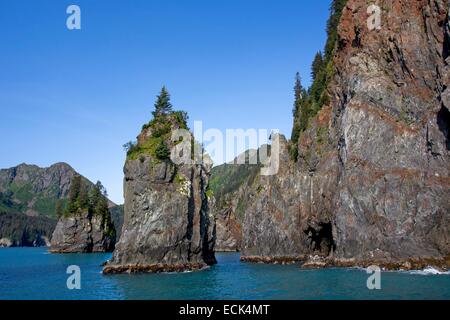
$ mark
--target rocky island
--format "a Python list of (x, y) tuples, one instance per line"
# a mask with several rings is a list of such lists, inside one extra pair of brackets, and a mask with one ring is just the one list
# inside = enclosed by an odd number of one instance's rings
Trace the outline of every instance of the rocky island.
[(59, 218), (52, 236), (50, 253), (74, 253), (113, 252), (116, 240), (116, 233), (114, 225), (112, 221), (105, 189), (99, 181), (90, 191), (88, 185), (84, 183), (82, 177), (78, 175), (73, 180), (69, 192), (68, 203), (64, 209), (60, 202), (56, 208), (56, 214)]
[(152, 121), (144, 126), (135, 143), (129, 143), (126, 163), (124, 169), (124, 194), (125, 200), (122, 233), (111, 260), (105, 265), (104, 274), (146, 272), (165, 272), (198, 270), (217, 262), (214, 255), (215, 231), (215, 221), (209, 210), (208, 197), (208, 185), (211, 166), (210, 161), (201, 161), (201, 164), (175, 164), (170, 157), (170, 151), (178, 142), (171, 139), (172, 131), (178, 129), (187, 130), (187, 117), (184, 112), (173, 111), (168, 93), (164, 87), (156, 102)]

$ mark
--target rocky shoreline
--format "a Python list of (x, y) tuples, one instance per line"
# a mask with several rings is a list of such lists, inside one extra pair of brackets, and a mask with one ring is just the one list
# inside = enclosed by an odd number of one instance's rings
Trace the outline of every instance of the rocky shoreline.
[(403, 271), (422, 270), (428, 267), (430, 267), (443, 272), (450, 270), (450, 255), (442, 258), (430, 257), (411, 258), (399, 259), (356, 259), (352, 258), (348, 259), (316, 256), (308, 256), (304, 256), (290, 257), (289, 256), (279, 257), (257, 256), (243, 256), (239, 259), (243, 262), (270, 264), (299, 264), (300, 268), (305, 269), (317, 269), (334, 267), (347, 268), (366, 268), (370, 266), (378, 266), (381, 270), (388, 271)]
[(205, 263), (189, 263), (171, 264), (167, 264), (157, 263), (159, 264), (139, 265), (126, 265), (110, 266), (106, 266), (103, 270), (103, 274), (111, 275), (112, 274), (122, 274), (126, 273), (130, 274), (135, 273), (159, 273), (182, 272), (196, 271), (203, 270), (209, 266)]
[(241, 256), (240, 259), (241, 262), (255, 263), (274, 264), (293, 264), (302, 262), (306, 260), (306, 256), (276, 256), (270, 257), (272, 256)]
[(441, 258), (427, 257), (390, 260), (384, 260), (370, 259), (366, 260), (344, 259), (325, 259), (320, 262), (309, 261), (302, 265), (302, 268), (312, 268), (335, 267), (353, 268), (355, 267), (366, 268), (370, 266), (378, 266), (381, 270), (390, 271), (396, 271), (401, 270), (405, 271), (422, 270), (428, 267), (432, 267), (440, 271), (448, 271), (450, 268), (450, 256)]

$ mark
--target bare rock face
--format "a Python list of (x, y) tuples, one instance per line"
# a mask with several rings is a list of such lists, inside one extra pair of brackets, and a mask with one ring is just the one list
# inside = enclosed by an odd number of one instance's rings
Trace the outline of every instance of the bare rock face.
[[(141, 272), (175, 272), (198, 269), (216, 263), (214, 253), (215, 231), (214, 217), (209, 213), (208, 200), (206, 193), (211, 166), (206, 164), (198, 165), (185, 164), (177, 166), (169, 160), (160, 160), (149, 154), (142, 154), (136, 159), (127, 159), (125, 166), (124, 190), (125, 200), (124, 209), (125, 215), (120, 240), (117, 245), (112, 258), (105, 267), (104, 273)], [(144, 130), (138, 138), (145, 143), (145, 136), (152, 135)]]
[(81, 253), (104, 252), (111, 252), (114, 250), (115, 242), (115, 233), (111, 231), (115, 228), (110, 221), (109, 223), (103, 221), (102, 217), (93, 216), (87, 212), (82, 212), (84, 213), (74, 216), (60, 218), (52, 235), (50, 253)]
[(280, 145), (280, 166), (277, 174), (269, 176), (258, 175), (249, 195), (249, 206), (246, 211), (243, 226), (242, 260), (249, 261), (275, 262), (294, 261), (299, 259), (304, 252), (302, 244), (302, 233), (299, 229), (298, 201), (296, 201), (299, 183), (295, 170), (290, 161), (287, 142), (284, 136), (279, 135)]
[[(328, 89), (331, 100), (319, 113), (302, 135), (298, 145), (299, 161), (295, 164), (283, 161), (278, 175), (260, 180), (265, 191), (255, 195), (254, 204), (246, 213), (244, 228), (244, 256), (256, 255), (265, 257), (309, 255), (328, 257), (327, 263), (342, 265), (379, 262), (385, 265), (397, 265), (403, 261), (416, 260), (449, 262), (450, 246), (450, 147), (449, 140), (450, 118), (448, 101), (449, 65), (449, 47), (448, 2), (443, 0), (397, 1), (379, 1), (378, 5), (382, 8), (381, 29), (370, 31), (367, 26), (367, 2), (362, 0), (349, 0), (340, 21), (334, 61), (335, 74)], [(281, 158), (286, 157), (286, 150), (281, 150)]]
[(216, 220), (216, 237), (215, 252), (235, 252), (240, 250), (242, 238), (242, 228), (241, 224), (238, 220), (232, 207), (221, 210), (215, 214)]

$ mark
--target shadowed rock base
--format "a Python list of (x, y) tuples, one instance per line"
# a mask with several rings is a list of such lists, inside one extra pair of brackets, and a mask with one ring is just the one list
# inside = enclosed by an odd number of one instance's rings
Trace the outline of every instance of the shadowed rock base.
[(243, 256), (239, 259), (243, 262), (254, 263), (277, 264), (291, 264), (300, 263), (300, 267), (304, 269), (315, 269), (331, 267), (339, 267), (350, 268), (355, 267), (366, 268), (374, 265), (379, 267), (383, 270), (403, 270), (407, 271), (414, 270), (422, 270), (428, 267), (432, 267), (441, 271), (446, 271), (450, 270), (450, 255), (442, 258), (427, 257), (423, 258), (415, 258), (390, 260), (386, 259), (368, 259), (364, 260), (350, 259), (341, 259), (328, 257), (312, 256), (295, 256), (272, 257), (262, 256)]
[(262, 256), (241, 256), (240, 260), (243, 262), (256, 263), (277, 264), (292, 264), (304, 261), (306, 260), (305, 256), (280, 256), (276, 257)]
[(140, 265), (130, 265), (110, 266), (106, 266), (103, 270), (103, 274), (117, 274), (130, 273), (158, 273), (179, 272), (196, 271), (204, 269), (208, 267), (205, 263), (187, 263), (185, 264), (162, 264)]
[(315, 256), (308, 259), (305, 263), (301, 265), (301, 268), (310, 269), (330, 267), (357, 267), (366, 268), (370, 266), (377, 266), (384, 270), (403, 270), (407, 271), (414, 270), (422, 270), (428, 267), (432, 267), (441, 271), (448, 271), (450, 268), (450, 256), (439, 258), (416, 258), (392, 260), (384, 260), (370, 259), (366, 260), (346, 259), (324, 258)]
[(112, 250), (106, 251), (103, 249), (95, 249), (95, 248), (91, 250), (83, 249), (79, 249), (75, 247), (64, 247), (58, 248), (50, 247), (52, 248), (48, 250), (49, 253), (56, 254), (61, 254), (80, 253), (97, 253), (112, 252)]

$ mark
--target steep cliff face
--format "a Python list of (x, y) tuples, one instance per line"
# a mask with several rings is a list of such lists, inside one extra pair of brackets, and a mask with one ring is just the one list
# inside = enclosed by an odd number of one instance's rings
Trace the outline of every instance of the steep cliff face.
[[(387, 263), (430, 258), (445, 264), (444, 258), (450, 254), (449, 101), (448, 96), (449, 62), (448, 2), (441, 0), (399, 1), (378, 1), (381, 11), (381, 29), (370, 31), (367, 26), (367, 2), (362, 0), (349, 0), (341, 17), (333, 62), (334, 76), (327, 89), (330, 103), (325, 105), (300, 137), (298, 144), (298, 163), (283, 160), (279, 175), (260, 180), (264, 191), (253, 201), (254, 205), (247, 211), (244, 227), (244, 256), (274, 257), (278, 256), (319, 255), (327, 258), (335, 264), (351, 264), (375, 262)], [(287, 158), (287, 150), (282, 148), (281, 158)]]
[(256, 262), (260, 261), (269, 262), (287, 262), (301, 259), (306, 251), (305, 246), (304, 235), (300, 228), (299, 203), (299, 195), (301, 182), (289, 155), (288, 144), (284, 136), (280, 135), (279, 140), (280, 145), (279, 160), (280, 166), (277, 174), (269, 176), (263, 176), (258, 174), (252, 187), (249, 191), (248, 200), (249, 205), (245, 213), (243, 229), (242, 260)]
[(111, 260), (104, 269), (104, 273), (181, 271), (199, 269), (216, 262), (214, 254), (215, 231), (214, 218), (209, 213), (207, 189), (211, 166), (207, 163), (199, 164), (185, 164), (175, 165), (171, 160), (158, 155), (150, 150), (145, 150), (145, 146), (157, 141), (167, 144), (168, 149), (175, 145), (167, 138), (171, 129), (177, 128), (177, 123), (172, 116), (168, 116), (159, 122), (165, 125), (170, 124), (166, 135), (161, 137), (156, 124), (144, 128), (138, 139), (138, 143), (135, 149), (140, 150), (135, 157), (130, 153), (125, 165), (124, 192), (125, 199), (124, 210), (125, 214), (121, 237)]
[(106, 219), (103, 217), (94, 215), (88, 211), (84, 211), (74, 216), (60, 218), (51, 237), (51, 247), (49, 251), (53, 253), (82, 253), (105, 252), (112, 252), (114, 249), (116, 238), (113, 224), (110, 219)]
[(233, 252), (240, 251), (241, 244), (242, 240), (242, 222), (240, 222), (236, 216), (234, 206), (230, 206), (227, 208), (215, 209), (213, 214), (214, 214), (216, 221), (216, 237), (215, 252)]

